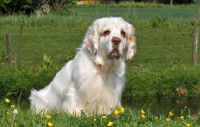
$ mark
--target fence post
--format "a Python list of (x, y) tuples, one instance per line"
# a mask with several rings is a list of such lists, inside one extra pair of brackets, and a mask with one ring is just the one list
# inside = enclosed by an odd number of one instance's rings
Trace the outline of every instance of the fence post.
[(7, 49), (8, 63), (9, 67), (12, 67), (12, 52), (11, 39), (10, 34), (8, 31), (6, 34), (6, 39)]
[(194, 28), (194, 30), (193, 37), (194, 35), (193, 40), (193, 49), (192, 60), (194, 67), (196, 65), (197, 61), (197, 53), (198, 43), (198, 39), (199, 29), (196, 25)]
[(25, 23), (25, 19), (23, 18), (21, 19), (23, 20), (20, 26), (20, 33), (19, 37), (18, 50), (18, 58), (17, 56), (18, 65), (19, 69), (21, 67), (22, 59), (22, 35), (23, 27)]

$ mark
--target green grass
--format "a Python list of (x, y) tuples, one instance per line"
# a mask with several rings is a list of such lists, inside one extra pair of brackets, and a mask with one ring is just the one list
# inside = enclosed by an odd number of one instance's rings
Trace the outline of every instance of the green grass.
[[(55, 110), (50, 113), (44, 114), (43, 115), (37, 114), (32, 113), (27, 107), (27, 104), (22, 103), (18, 104), (17, 104), (12, 99), (10, 103), (5, 103), (4, 99), (0, 99), (0, 103), (1, 109), (0, 107), (1, 115), (0, 113), (1, 119), (0, 118), (1, 125), (2, 127), (6, 127), (11, 125), (12, 124), (16, 127), (25, 127), (29, 126), (36, 127), (46, 127), (49, 122), (53, 124), (53, 126), (58, 127), (86, 127), (84, 126), (91, 127), (105, 127), (107, 126), (109, 122), (113, 122), (113, 127), (136, 127), (140, 126), (145, 127), (160, 127), (169, 126), (184, 127), (188, 127), (190, 126), (186, 124), (189, 124), (193, 127), (198, 127), (200, 118), (197, 113), (196, 115), (190, 115), (190, 109), (186, 108), (188, 107), (183, 107), (180, 114), (174, 114), (173, 109), (169, 112), (166, 112), (158, 115), (154, 115), (150, 113), (150, 108), (148, 107), (141, 107), (141, 110), (137, 110), (129, 109), (125, 107), (125, 111), (124, 113), (116, 114), (113, 113), (109, 115), (100, 115), (92, 114), (88, 116), (87, 116), (83, 114), (81, 116), (77, 117), (73, 115), (68, 115), (67, 113), (63, 112), (58, 112)], [(12, 123), (14, 115), (13, 112), (14, 108), (18, 110), (18, 115), (17, 113), (14, 119), (14, 123), (13, 121)], [(165, 120), (168, 119), (169, 121)], [(48, 117), (45, 116), (48, 115)]]
[[(113, 126), (123, 127), (136, 126), (156, 127), (171, 126), (184, 127), (187, 122), (194, 126), (199, 126), (199, 117), (193, 117), (188, 110), (180, 109), (186, 111), (185, 119), (181, 120), (179, 117), (182, 114), (176, 114), (177, 117), (172, 117), (170, 122), (166, 122), (166, 118), (168, 117), (168, 113), (158, 115), (159, 120), (155, 120), (155, 115), (151, 114), (149, 107), (143, 109), (146, 111), (146, 119), (141, 119), (139, 111), (125, 107), (126, 112), (119, 116), (109, 115), (106, 120), (102, 120), (101, 115), (97, 115), (90, 117), (83, 116), (79, 118), (72, 117), (63, 112), (59, 113), (55, 112), (49, 114), (53, 117), (49, 120), (46, 120), (45, 116), (37, 115), (32, 114), (29, 110), (28, 97), (31, 88), (40, 89), (47, 85), (53, 78), (58, 70), (69, 60), (73, 58), (76, 53), (76, 49), (80, 47), (85, 34), (88, 28), (96, 18), (107, 16), (121, 16), (134, 25), (136, 30), (137, 48), (137, 52), (133, 61), (127, 63), (127, 80), (125, 89), (123, 95), (123, 101), (132, 101), (132, 98), (152, 98), (159, 99), (161, 95), (165, 99), (174, 97), (179, 99), (188, 98), (198, 98), (200, 91), (200, 68), (199, 63), (194, 67), (192, 63), (193, 24), (200, 25), (200, 14), (199, 7), (194, 5), (184, 6), (173, 6), (173, 7), (155, 4), (133, 3), (131, 4), (124, 3), (117, 5), (101, 5), (77, 6), (73, 9), (77, 14), (73, 16), (65, 15), (60, 15), (57, 13), (52, 13), (46, 17), (36, 18), (35, 14), (28, 17), (24, 16), (27, 22), (24, 27), (23, 31), (22, 54), (22, 69), (17, 68), (17, 50), (19, 39), (19, 27), (22, 21), (22, 15), (3, 17), (0, 21), (0, 94), (2, 99), (0, 103), (1, 119), (2, 126), (10, 126), (12, 119), (12, 109), (10, 107), (11, 103), (5, 105), (4, 100), (5, 96), (13, 100), (10, 102), (16, 106), (20, 113), (16, 116), (16, 126), (24, 127), (29, 126), (47, 126), (48, 121), (52, 122), (55, 126), (106, 126), (109, 121), (115, 122)], [(14, 66), (12, 69), (8, 68), (6, 61), (6, 42), (5, 33), (10, 32), (11, 36)], [(45, 72), (42, 66), (44, 53), (53, 58), (53, 63), (51, 68)], [(176, 88), (184, 87), (188, 92), (183, 96), (177, 96)], [(18, 97), (22, 100), (18, 103), (17, 101)], [(10, 112), (10, 116), (6, 115), (6, 112)], [(94, 117), (98, 120), (94, 123)], [(198, 56), (200, 55), (198, 51)]]

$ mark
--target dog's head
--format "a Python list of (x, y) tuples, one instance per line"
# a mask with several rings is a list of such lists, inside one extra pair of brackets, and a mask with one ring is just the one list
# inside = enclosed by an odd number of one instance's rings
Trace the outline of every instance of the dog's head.
[(136, 52), (136, 45), (133, 26), (121, 18), (119, 17), (110, 17), (108, 18), (104, 18), (98, 19), (94, 22), (92, 26), (90, 26), (85, 37), (84, 42), (86, 45), (89, 51), (95, 55), (96, 55), (97, 63), (102, 64), (101, 59), (100, 61), (101, 57), (103, 57), (109, 59), (120, 59), (118, 58), (123, 57), (126, 55), (126, 60), (131, 60), (135, 54)]

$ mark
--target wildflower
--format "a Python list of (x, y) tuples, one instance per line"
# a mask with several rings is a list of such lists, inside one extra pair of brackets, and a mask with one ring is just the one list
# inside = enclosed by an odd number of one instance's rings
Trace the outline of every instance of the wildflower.
[(9, 116), (11, 114), (8, 112), (5, 113)]
[(184, 119), (184, 116), (180, 116), (181, 119)]
[(49, 115), (47, 115), (45, 116), (47, 120), (51, 118), (51, 116)]
[(96, 122), (96, 118), (94, 118), (95, 123)]
[(91, 103), (87, 100), (86, 99), (86, 104), (90, 104)]
[(113, 122), (108, 122), (107, 126), (109, 127), (113, 126)]
[(141, 117), (143, 120), (145, 117), (145, 115), (142, 114)]
[(7, 103), (7, 104), (11, 102), (11, 100), (6, 98), (5, 99), (5, 103)]
[(145, 111), (143, 110), (139, 111), (142, 113), (140, 114), (145, 114)]
[(171, 119), (170, 118), (166, 118), (166, 120), (168, 123)]
[(16, 106), (13, 104), (12, 103), (11, 108), (14, 108)]
[(106, 118), (105, 114), (104, 116), (102, 116), (103, 119), (107, 119)]
[(187, 108), (187, 106), (183, 107), (186, 108)]
[(169, 116), (173, 116), (174, 114), (171, 112), (169, 112)]
[(114, 112), (115, 115), (118, 115), (120, 113), (119, 110), (115, 109)]
[(158, 116), (156, 116), (155, 119), (158, 120)]
[(18, 110), (16, 109), (14, 109), (13, 112), (13, 114), (18, 114)]
[(186, 124), (186, 127), (190, 127), (192, 125), (190, 124)]
[(119, 111), (120, 113), (124, 113), (124, 109), (125, 110), (122, 106), (120, 106)]
[(47, 123), (48, 127), (52, 127), (54, 125), (50, 122)]

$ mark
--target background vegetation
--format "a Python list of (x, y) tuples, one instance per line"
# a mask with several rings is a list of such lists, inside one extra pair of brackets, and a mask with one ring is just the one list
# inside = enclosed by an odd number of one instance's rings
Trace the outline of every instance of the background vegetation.
[[(148, 105), (140, 108), (146, 110), (146, 115), (137, 110), (125, 108), (125, 113), (118, 115), (112, 114), (107, 116), (104, 120), (101, 115), (95, 115), (89, 118), (85, 116), (78, 118), (62, 113), (57, 113), (57, 111), (50, 113), (52, 119), (46, 119), (45, 116), (37, 115), (32, 114), (29, 109), (28, 96), (29, 98), (31, 88), (40, 89), (50, 83), (57, 72), (70, 60), (75, 56), (77, 48), (81, 46), (85, 33), (94, 20), (101, 17), (110, 16), (121, 16), (135, 26), (136, 31), (137, 43), (137, 53), (133, 61), (127, 61), (127, 70), (126, 72), (127, 80), (122, 100), (131, 102), (136, 98), (139, 100), (152, 98), (163, 102), (169, 98), (174, 98), (180, 102), (189, 98), (199, 98), (200, 90), (200, 67), (199, 62), (193, 67), (192, 59), (193, 28), (200, 25), (200, 8), (196, 5), (190, 5), (184, 6), (182, 5), (172, 6), (161, 4), (150, 4), (129, 2), (115, 5), (80, 5), (64, 7), (60, 10), (51, 11), (47, 14), (43, 14), (39, 17), (34, 13), (28, 16), (21, 13), (2, 17), (0, 21), (0, 100), (1, 122), (2, 126), (6, 126), (12, 124), (13, 115), (11, 106), (14, 105), (19, 112), (15, 120), (14, 126), (48, 126), (47, 123), (50, 122), (57, 126), (106, 126), (110, 122), (114, 122), (113, 126), (152, 126), (156, 127), (163, 126), (199, 126), (199, 114), (190, 114), (190, 109), (182, 107), (179, 114), (174, 114), (178, 117), (170, 116), (166, 110), (165, 113), (158, 115), (151, 114)], [(9, 68), (7, 63), (6, 42), (5, 33), (10, 31), (11, 35), (13, 59), (13, 67)], [(18, 69), (17, 61), (17, 57), (19, 38), (19, 28), (24, 18), (26, 22), (23, 28), (22, 55), (22, 67)], [(5, 98), (11, 99), (10, 103), (5, 102)]]

